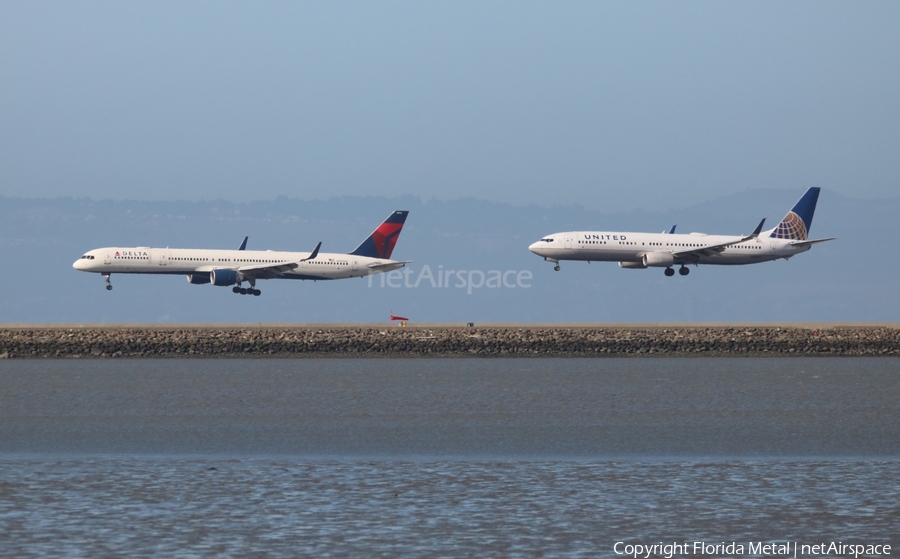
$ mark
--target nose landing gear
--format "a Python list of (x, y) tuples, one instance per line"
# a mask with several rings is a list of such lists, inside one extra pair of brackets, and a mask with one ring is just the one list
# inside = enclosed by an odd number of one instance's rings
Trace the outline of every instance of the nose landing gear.
[(105, 289), (109, 291), (113, 289), (110, 278), (111, 274), (107, 273), (103, 274), (103, 275), (105, 279), (106, 283)]

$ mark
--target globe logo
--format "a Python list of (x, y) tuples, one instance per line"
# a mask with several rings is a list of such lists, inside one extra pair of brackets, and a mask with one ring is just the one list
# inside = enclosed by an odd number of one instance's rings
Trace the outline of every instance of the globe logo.
[(791, 210), (773, 232), (772, 237), (782, 239), (803, 240), (807, 240), (807, 230), (802, 218)]

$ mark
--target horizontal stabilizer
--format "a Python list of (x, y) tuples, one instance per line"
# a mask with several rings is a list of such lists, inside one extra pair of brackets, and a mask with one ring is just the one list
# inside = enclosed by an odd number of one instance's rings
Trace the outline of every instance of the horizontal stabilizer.
[(827, 238), (811, 240), (792, 242), (791, 245), (797, 247), (810, 246), (814, 244), (825, 242), (838, 239), (835, 237)]
[(405, 265), (414, 262), (412, 261), (392, 261), (385, 263), (371, 263), (367, 265), (368, 270), (394, 269), (405, 266)]

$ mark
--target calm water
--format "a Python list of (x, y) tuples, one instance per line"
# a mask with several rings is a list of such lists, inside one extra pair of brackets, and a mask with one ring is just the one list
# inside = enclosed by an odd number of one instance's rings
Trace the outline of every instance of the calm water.
[(835, 541), (900, 545), (900, 362), (889, 359), (492, 359), (378, 360), (230, 360), (0, 361), (0, 557), (232, 556), (237, 557), (614, 557), (614, 543), (796, 541), (802, 544)]

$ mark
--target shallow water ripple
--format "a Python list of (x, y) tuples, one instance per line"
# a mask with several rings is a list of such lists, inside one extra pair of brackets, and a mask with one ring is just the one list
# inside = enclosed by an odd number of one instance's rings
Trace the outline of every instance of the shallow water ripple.
[(482, 557), (611, 557), (614, 542), (733, 541), (858, 541), (888, 543), (900, 533), (900, 462), (786, 462), (440, 461), (308, 461), (288, 459), (98, 458), (74, 459), (8, 458), (0, 462), (0, 555), (20, 557), (207, 556), (255, 557)]

